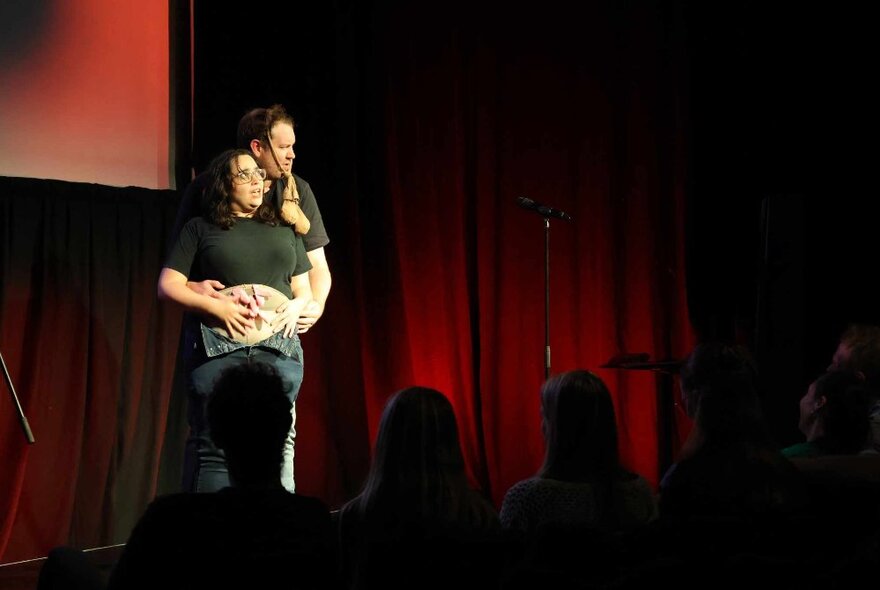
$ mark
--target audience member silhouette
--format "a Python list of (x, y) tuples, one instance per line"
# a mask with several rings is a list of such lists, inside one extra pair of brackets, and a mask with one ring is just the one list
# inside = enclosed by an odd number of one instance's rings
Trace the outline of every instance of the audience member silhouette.
[(811, 534), (814, 538), (833, 539), (834, 543), (825, 543), (810, 551), (805, 551), (805, 560), (810, 562), (816, 587), (847, 588), (873, 574), (880, 565), (880, 433), (880, 326), (852, 324), (842, 333), (827, 373), (818, 379), (801, 401), (801, 428), (807, 437), (807, 442), (784, 449), (808, 482), (813, 504), (813, 520)]
[(681, 369), (682, 396), (686, 411), (694, 418), (694, 427), (680, 454), (679, 460), (663, 478), (660, 496), (660, 515), (663, 523), (686, 531), (686, 537), (696, 545), (709, 550), (715, 542), (731, 545), (752, 541), (768, 532), (779, 533), (805, 515), (808, 499), (806, 486), (799, 472), (776, 448), (765, 426), (759, 401), (756, 365), (746, 347), (711, 342), (697, 345)]
[(871, 393), (860, 376), (852, 371), (841, 370), (823, 374), (811, 384), (800, 402), (799, 428), (806, 438), (806, 442), (792, 445), (783, 449), (783, 454), (788, 457), (812, 457), (824, 455), (842, 455), (855, 454), (864, 450), (869, 439), (869, 423), (868, 410)]
[[(110, 575), (107, 589), (212, 589), (228, 587), (269, 587), (281, 583), (289, 588), (330, 588), (333, 575), (333, 538), (329, 510), (320, 500), (293, 494), (284, 489), (280, 480), (283, 447), (291, 424), (291, 404), (286, 394), (286, 383), (271, 366), (260, 363), (233, 366), (219, 375), (208, 409), (210, 428), (218, 447), (225, 451), (232, 485), (215, 493), (182, 493), (160, 497), (152, 502), (134, 528), (119, 559)], [(51, 575), (41, 576), (41, 589), (71, 587), (63, 585), (64, 573), (53, 566)]]
[(465, 582), (478, 585), (494, 583), (493, 558), (483, 549), (491, 548), (496, 532), (500, 530), (497, 514), (490, 503), (468, 485), (453, 406), (441, 392), (423, 387), (411, 387), (396, 393), (388, 402), (381, 417), (371, 465), (363, 491), (339, 511), (341, 582), (344, 588), (444, 587)]
[(642, 477), (623, 468), (619, 461), (616, 418), (610, 393), (600, 378), (584, 369), (553, 376), (541, 388), (542, 427), (545, 439), (545, 460), (536, 476), (517, 483), (505, 495), (500, 516), (503, 526), (528, 532), (545, 525), (612, 530), (628, 529), (645, 524), (656, 517), (657, 511), (654, 495), (649, 483)]
[(332, 576), (332, 536), (329, 511), (319, 500), (290, 493), (282, 485), (279, 477), (284, 445), (291, 423), (291, 403), (286, 394), (288, 385), (271, 366), (260, 363), (236, 365), (224, 371), (215, 385), (208, 407), (209, 426), (216, 444), (225, 452), (232, 485), (214, 494), (176, 494), (155, 500), (136, 526), (110, 579), (109, 588), (215, 588), (220, 586), (265, 587), (283, 582), (290, 588), (325, 588)]
[(854, 371), (862, 377), (875, 394), (869, 402), (869, 416), (871, 432), (871, 437), (867, 449), (880, 453), (880, 326), (864, 324), (851, 324), (842, 334), (827, 371), (845, 370)]
[(782, 579), (799, 588), (802, 579), (797, 540), (809, 506), (809, 494), (801, 473), (776, 448), (763, 421), (759, 400), (757, 367), (746, 347), (716, 342), (698, 343), (681, 368), (680, 379), (684, 409), (695, 422), (676, 462), (661, 479), (659, 519), (630, 549), (634, 567), (614, 583), (613, 588), (640, 588), (652, 585), (739, 587), (757, 583), (779, 584)]
[(553, 376), (544, 383), (541, 389), (542, 428), (545, 440), (545, 457), (543, 465), (534, 477), (518, 482), (508, 490), (503, 500), (500, 517), (503, 527), (521, 532), (525, 542), (524, 559), (513, 577), (519, 589), (537, 585), (568, 586), (600, 583), (617, 577), (624, 538), (619, 532), (636, 530), (657, 517), (657, 507), (653, 490), (645, 479), (623, 468), (619, 460), (617, 427), (613, 403), (607, 387), (599, 377), (585, 370), (576, 370)]

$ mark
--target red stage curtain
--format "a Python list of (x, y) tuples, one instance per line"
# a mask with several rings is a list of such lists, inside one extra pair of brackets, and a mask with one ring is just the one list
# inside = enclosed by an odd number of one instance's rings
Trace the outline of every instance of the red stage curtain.
[(544, 312), (544, 231), (541, 217), (515, 206), (515, 197), (526, 196), (570, 212), (574, 222), (551, 221), (551, 340), (553, 373), (582, 367), (594, 370), (606, 380), (616, 398), (623, 458), (628, 465), (653, 481), (658, 481), (656, 383), (654, 374), (601, 370), (597, 367), (618, 352), (649, 352), (653, 358), (683, 357), (691, 343), (684, 287), (684, 201), (687, 170), (682, 75), (664, 21), (650, 10), (632, 11), (624, 22), (597, 8), (570, 24), (544, 14), (508, 27), (489, 26), (490, 14), (463, 25), (457, 15), (442, 12), (419, 16), (404, 9), (388, 16), (381, 53), (385, 68), (386, 174), (387, 193), (371, 204), (385, 215), (385, 224), (364, 233), (364, 253), (383, 261), (362, 277), (368, 330), (362, 333), (366, 404), (372, 439), (383, 403), (392, 391), (414, 383), (436, 387), (451, 396), (460, 422), (465, 453), (475, 481), (498, 503), (510, 484), (533, 473), (543, 457), (538, 391), (543, 378)]

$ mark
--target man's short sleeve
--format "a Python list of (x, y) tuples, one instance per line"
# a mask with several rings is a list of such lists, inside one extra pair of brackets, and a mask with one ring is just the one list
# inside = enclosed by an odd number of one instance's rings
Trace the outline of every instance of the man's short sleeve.
[(304, 246), (302, 237), (295, 233), (294, 246), (296, 254), (296, 265), (293, 274), (295, 276), (308, 272), (313, 267), (306, 253)]
[(302, 236), (304, 248), (307, 252), (313, 250), (326, 246), (329, 242), (329, 238), (327, 234), (317, 202), (308, 182), (299, 177), (294, 175), (298, 192), (300, 196), (300, 207), (310, 222), (310, 229), (308, 233)]

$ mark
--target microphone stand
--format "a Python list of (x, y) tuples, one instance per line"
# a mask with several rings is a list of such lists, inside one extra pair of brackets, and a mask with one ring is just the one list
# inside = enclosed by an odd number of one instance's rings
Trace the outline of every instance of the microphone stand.
[(21, 407), (5, 362), (1, 352), (0, 354), (0, 364), (2, 364), (3, 372), (14, 403), (16, 407), (20, 422), (28, 443), (33, 444), (35, 440), (27, 420)]
[(545, 341), (544, 376), (545, 380), (549, 378), (550, 374), (551, 360), (550, 333), (550, 271), (549, 267), (550, 259), (549, 255), (550, 241), (550, 218), (545, 216), (544, 218), (545, 248), (545, 271), (544, 275), (545, 307)]
[(516, 201), (520, 207), (540, 214), (544, 218), (545, 248), (544, 256), (545, 262), (544, 284), (545, 298), (545, 339), (544, 362), (544, 379), (548, 379), (550, 375), (551, 359), (550, 336), (550, 294), (549, 245), (550, 217), (557, 217), (566, 221), (572, 221), (572, 217), (563, 211), (538, 203), (527, 197), (519, 197)]

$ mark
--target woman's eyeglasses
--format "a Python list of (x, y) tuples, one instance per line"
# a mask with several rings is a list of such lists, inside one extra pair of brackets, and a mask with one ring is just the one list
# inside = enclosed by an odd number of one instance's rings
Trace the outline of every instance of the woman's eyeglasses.
[(250, 170), (244, 170), (232, 175), (232, 180), (234, 184), (245, 184), (250, 183), (256, 176), (261, 180), (265, 180), (267, 175), (266, 170), (261, 168), (255, 168)]

